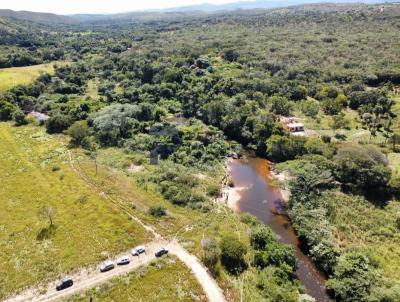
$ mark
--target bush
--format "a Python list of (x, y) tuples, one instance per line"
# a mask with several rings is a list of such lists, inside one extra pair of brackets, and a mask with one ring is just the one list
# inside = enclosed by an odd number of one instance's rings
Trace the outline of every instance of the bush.
[(225, 51), (224, 54), (224, 59), (230, 62), (236, 61), (238, 59), (239, 55), (235, 50), (230, 49), (230, 50)]
[(149, 208), (149, 214), (153, 216), (154, 217), (161, 217), (167, 215), (166, 208), (160, 205), (154, 205)]
[(269, 98), (268, 101), (269, 102), (271, 107), (271, 111), (275, 113), (275, 114), (286, 115), (284, 116), (290, 115), (291, 107), (292, 109), (292, 104), (287, 98), (279, 96), (273, 96)]
[(210, 271), (214, 277), (218, 276), (220, 271), (219, 263), (220, 251), (219, 249), (216, 241), (212, 239), (205, 239), (207, 240), (203, 240), (203, 252), (204, 252), (202, 261)]
[(301, 110), (306, 116), (314, 118), (318, 115), (320, 107), (319, 103), (316, 101), (311, 99), (309, 100), (303, 101), (301, 104)]
[(387, 166), (387, 160), (385, 155), (381, 153), (378, 149), (370, 145), (364, 146), (356, 144), (352, 144), (344, 144), (339, 147), (337, 154), (334, 158), (335, 161), (338, 165), (337, 176), (341, 182), (347, 185), (352, 185), (359, 189), (366, 191), (373, 190), (388, 190), (388, 184), (391, 178), (391, 170)]
[(276, 240), (276, 238), (271, 229), (263, 225), (258, 225), (260, 226), (255, 227), (251, 230), (250, 239), (250, 240), (252, 247), (258, 250), (264, 250), (268, 244), (273, 244)]
[(67, 133), (71, 138), (71, 144), (75, 145), (76, 146), (82, 146), (87, 145), (87, 138), (89, 135), (89, 128), (86, 121), (77, 121), (68, 128)]
[(68, 116), (59, 114), (49, 118), (46, 123), (46, 128), (47, 132), (51, 134), (56, 133), (60, 133), (67, 129), (71, 124), (71, 120)]
[(228, 271), (233, 274), (237, 274), (243, 271), (246, 266), (245, 262), (244, 257), (247, 252), (247, 248), (245, 244), (240, 241), (238, 237), (232, 234), (228, 234), (230, 235), (225, 235), (222, 239), (220, 243), (221, 255), (221, 261)]
[(27, 122), (26, 117), (23, 111), (19, 109), (17, 109), (13, 112), (12, 117), (14, 121), (16, 126), (19, 126), (27, 124)]
[(12, 115), (13, 113), (16, 108), (14, 105), (6, 101), (0, 100), (0, 121), (7, 121), (12, 119)]
[(335, 270), (333, 277), (327, 281), (327, 288), (338, 301), (349, 302), (358, 302), (367, 301), (371, 291), (372, 283), (372, 274), (370, 270), (370, 266), (369, 259), (364, 255), (360, 253), (354, 253), (350, 252), (341, 256)]

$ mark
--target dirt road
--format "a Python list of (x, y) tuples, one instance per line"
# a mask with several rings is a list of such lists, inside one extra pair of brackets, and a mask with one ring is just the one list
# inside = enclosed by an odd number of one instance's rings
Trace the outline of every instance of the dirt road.
[(145, 265), (156, 258), (154, 254), (160, 247), (164, 247), (168, 249), (170, 253), (174, 254), (191, 269), (195, 277), (202, 287), (207, 297), (210, 302), (222, 302), (226, 301), (222, 291), (216, 282), (210, 275), (205, 267), (197, 258), (186, 251), (176, 240), (170, 241), (164, 240), (158, 232), (152, 227), (146, 224), (138, 218), (130, 213), (127, 209), (116, 200), (102, 191), (100, 187), (77, 167), (75, 165), (70, 151), (68, 150), (69, 161), (72, 169), (94, 189), (101, 196), (106, 200), (118, 207), (130, 217), (146, 229), (146, 230), (154, 235), (155, 240), (146, 245), (146, 253), (136, 257), (131, 256), (130, 251), (121, 254), (113, 260), (114, 264), (118, 258), (123, 255), (129, 255), (131, 259), (130, 264), (123, 266), (117, 266), (109, 272), (101, 273), (99, 270), (100, 263), (97, 267), (83, 269), (78, 273), (70, 276), (74, 280), (74, 285), (67, 289), (58, 292), (55, 288), (58, 281), (55, 281), (49, 284), (46, 289), (31, 288), (3, 302), (20, 302), (24, 301), (37, 302), (46, 302), (60, 300), (77, 293), (82, 292), (115, 277), (123, 275), (135, 270), (140, 266)]
[(47, 302), (61, 300), (67, 297), (87, 290), (118, 276), (124, 275), (134, 270), (143, 265), (145, 265), (156, 258), (154, 253), (161, 247), (167, 248), (171, 254), (175, 255), (192, 270), (195, 277), (202, 287), (209, 301), (214, 302), (223, 302), (225, 299), (221, 290), (213, 278), (208, 273), (204, 267), (196, 257), (188, 253), (177, 241), (167, 242), (163, 240), (156, 240), (146, 245), (146, 254), (142, 254), (137, 257), (131, 256), (129, 251), (120, 255), (113, 260), (115, 264), (117, 258), (123, 255), (130, 255), (131, 262), (127, 265), (121, 266), (117, 266), (112, 271), (101, 273), (99, 267), (81, 270), (78, 274), (70, 275), (74, 281), (74, 285), (67, 289), (57, 292), (55, 288), (58, 281), (50, 283), (45, 291), (37, 289), (30, 289), (6, 300), (3, 302), (20, 302), (24, 301), (37, 302)]

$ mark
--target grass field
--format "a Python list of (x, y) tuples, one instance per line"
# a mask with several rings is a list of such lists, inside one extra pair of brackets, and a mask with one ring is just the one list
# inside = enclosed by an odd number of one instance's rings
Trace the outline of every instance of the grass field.
[(37, 65), (22, 67), (16, 67), (0, 69), (0, 92), (7, 90), (19, 84), (24, 85), (32, 83), (41, 73), (53, 73), (54, 71), (53, 65), (58, 62), (51, 63)]
[(92, 79), (88, 81), (86, 89), (86, 95), (90, 97), (95, 100), (97, 100), (99, 99), (98, 88), (99, 82), (98, 84), (98, 79)]
[(375, 206), (364, 199), (359, 197), (347, 196), (338, 192), (341, 198), (331, 198), (336, 201), (330, 213), (330, 217), (331, 223), (337, 228), (336, 236), (343, 248), (351, 249), (354, 248), (363, 250), (371, 260), (373, 264), (377, 264), (381, 270), (381, 274), (385, 277), (394, 280), (400, 280), (400, 272), (398, 269), (400, 265), (400, 236), (398, 222), (397, 220), (400, 216), (400, 205), (398, 201), (391, 201), (384, 207)]
[(206, 296), (188, 268), (175, 257), (168, 256), (167, 258), (152, 262), (149, 266), (143, 267), (136, 271), (126, 276), (117, 278), (85, 293), (71, 298), (66, 301), (71, 302), (87, 302), (91, 297), (95, 302), (108, 301), (136, 301), (140, 302), (185, 301), (203, 301), (207, 301)]
[[(32, 126), (14, 127), (9, 123), (0, 123), (0, 252), (0, 300), (9, 294), (31, 285), (56, 278), (61, 274), (75, 270), (79, 267), (100, 261), (109, 254), (113, 254), (152, 239), (151, 235), (121, 212), (121, 210), (108, 202), (71, 168), (67, 149), (57, 137), (47, 135), (44, 129)], [(53, 226), (48, 218), (39, 216), (40, 208), (51, 209), (55, 212), (52, 216)], [(101, 177), (110, 178), (108, 174), (104, 172), (98, 174), (99, 182)]]

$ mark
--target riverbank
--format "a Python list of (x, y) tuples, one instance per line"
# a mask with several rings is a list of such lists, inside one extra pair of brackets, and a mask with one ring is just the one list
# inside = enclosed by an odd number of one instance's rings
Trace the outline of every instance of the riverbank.
[(304, 287), (307, 294), (315, 298), (316, 302), (330, 302), (331, 300), (327, 295), (325, 289), (325, 278), (315, 265), (310, 257), (305, 254), (300, 248), (300, 243), (295, 231), (292, 226), (289, 218), (286, 214), (286, 203), (289, 199), (289, 191), (286, 186), (291, 179), (291, 177), (287, 172), (279, 173), (274, 169), (273, 165), (265, 159), (253, 155), (246, 152), (243, 157), (236, 159), (228, 159), (225, 164), (226, 172), (223, 183), (222, 196), (220, 200), (237, 213), (249, 213), (255, 216), (262, 222), (271, 229), (280, 241), (290, 245), (294, 248), (298, 265), (296, 275)]
[[(215, 200), (219, 203), (224, 203), (227, 207), (231, 209), (235, 212), (239, 212), (239, 208), (238, 204), (241, 198), (241, 193), (242, 193), (250, 188), (249, 186), (235, 186), (232, 180), (232, 173), (230, 164), (236, 159), (229, 157), (224, 162), (225, 175), (223, 178), (221, 186), (221, 193), (220, 197)], [(245, 156), (241, 159), (245, 161)]]
[(280, 191), (282, 198), (283, 201), (287, 204), (289, 200), (290, 196), (290, 190), (288, 186), (289, 182), (292, 178), (289, 173), (290, 172), (285, 171), (281, 172), (277, 172), (275, 168), (275, 164), (274, 163), (270, 163), (269, 169), (273, 180), (279, 181), (277, 186)]
[[(236, 212), (240, 211), (239, 210), (238, 204), (241, 198), (241, 193), (249, 189), (252, 186), (241, 186), (239, 187), (234, 185), (232, 179), (232, 171), (230, 165), (235, 159), (230, 157), (225, 160), (224, 167), (225, 171), (225, 175), (222, 182), (221, 189), (221, 193), (220, 197), (215, 200), (220, 203), (224, 203), (231, 209)], [(288, 187), (288, 182), (292, 179), (288, 172), (285, 171), (281, 172), (277, 172), (275, 168), (275, 164), (269, 161), (268, 169), (270, 173), (272, 182), (276, 184), (276, 189), (280, 192), (282, 201), (287, 203), (290, 197), (290, 191)], [(241, 159), (246, 162), (246, 155)]]

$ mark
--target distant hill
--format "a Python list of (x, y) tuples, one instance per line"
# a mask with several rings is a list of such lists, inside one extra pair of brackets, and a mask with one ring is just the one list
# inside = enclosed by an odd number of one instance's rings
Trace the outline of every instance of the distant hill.
[(182, 18), (196, 15), (198, 16), (217, 12), (256, 9), (270, 9), (311, 4), (336, 3), (354, 3), (371, 4), (385, 3), (388, 1), (382, 0), (257, 0), (253, 1), (241, 1), (218, 5), (217, 4), (205, 3), (196, 5), (176, 7), (173, 8), (126, 12), (115, 14), (76, 14), (67, 16), (50, 13), (44, 13), (25, 11), (16, 11), (5, 9), (0, 9), (0, 17), (11, 19), (33, 22), (46, 25), (71, 25), (81, 23), (101, 23), (102, 21), (123, 22), (137, 22), (160, 18), (164, 19), (177, 18)]
[(224, 4), (217, 5), (217, 4), (206, 3), (195, 5), (178, 7), (160, 10), (156, 11), (172, 12), (176, 12), (183, 11), (181, 12), (197, 11), (210, 12), (227, 10), (248, 9), (260, 9), (277, 8), (298, 5), (307, 4), (330, 3), (355, 3), (374, 4), (388, 2), (384, 0), (256, 0), (254, 1), (243, 1), (235, 2)]
[(240, 10), (253, 9), (267, 9), (278, 8), (308, 4), (337, 3), (358, 3), (369, 4), (386, 3), (386, 0), (257, 0), (253, 1), (241, 1), (218, 5), (206, 2), (201, 4), (188, 6), (183, 6), (165, 9), (159, 9), (140, 11), (125, 12), (116, 14), (89, 14), (59, 15), (51, 13), (46, 13), (26, 11), (15, 11), (8, 9), (0, 9), (0, 17), (17, 20), (28, 21), (46, 25), (71, 25), (81, 23), (100, 23), (104, 21), (122, 22), (129, 21), (137, 22), (160, 18), (165, 19), (191, 16), (195, 13), (200, 14), (207, 14), (216, 12)]
[(0, 17), (28, 21), (45, 24), (72, 24), (77, 23), (77, 20), (67, 16), (60, 15), (49, 13), (44, 13), (25, 11), (16, 11), (5, 9), (0, 9)]
[(218, 4), (205, 3), (196, 5), (176, 7), (165, 9), (158, 9), (128, 12), (113, 14), (80, 14), (70, 15), (70, 17), (81, 22), (98, 23), (105, 21), (121, 22), (130, 21), (145, 21), (145, 20), (162, 18), (163, 19), (185, 17), (191, 16), (195, 14), (207, 14), (226, 11), (257, 9), (270, 9), (309, 4), (316, 4), (331, 3), (343, 4), (347, 3), (352, 4), (371, 4), (386, 3), (386, 0), (256, 0), (254, 1), (241, 1), (218, 5)]

